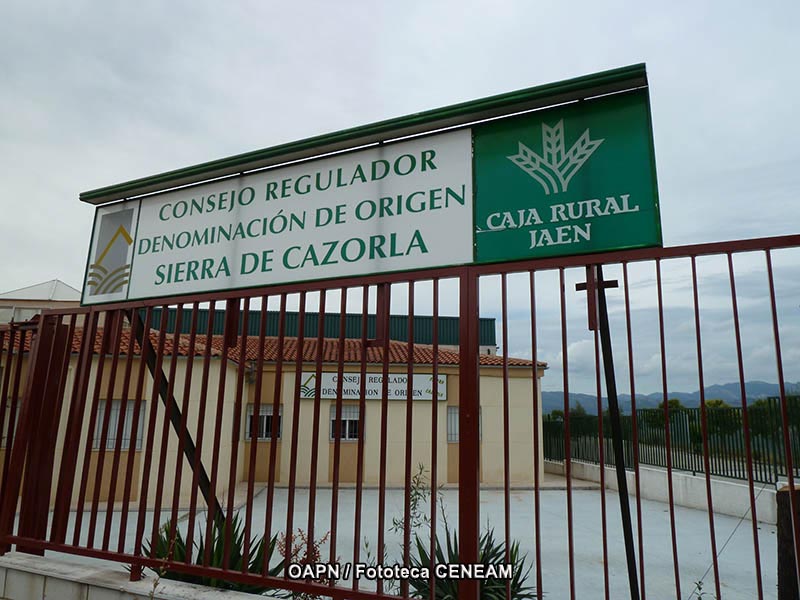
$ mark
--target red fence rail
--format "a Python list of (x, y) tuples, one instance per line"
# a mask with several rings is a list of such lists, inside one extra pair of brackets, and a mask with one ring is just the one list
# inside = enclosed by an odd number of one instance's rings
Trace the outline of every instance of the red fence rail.
[[(800, 376), (784, 360), (787, 341), (797, 330), (799, 235), (786, 237), (377, 276), (42, 313), (38, 322), (0, 327), (0, 428), (3, 432), (0, 545), (32, 553), (59, 552), (129, 563), (135, 579), (147, 568), (165, 570), (190, 580), (217, 579), (248, 586), (337, 598), (440, 597), (447, 586), (457, 586), (460, 598), (478, 598), (485, 587), (498, 584), (508, 597), (620, 597), (626, 594), (618, 508), (606, 499), (605, 452), (598, 453), (600, 487), (579, 479), (567, 443), (562, 475), (545, 472), (540, 417), (550, 389), (560, 391), (566, 439), (570, 439), (572, 392), (586, 391), (598, 411), (605, 409), (597, 337), (586, 329), (586, 294), (571, 291), (590, 265), (603, 265), (607, 278), (622, 279), (618, 291), (609, 294), (612, 335), (633, 417), (648, 385), (664, 399), (690, 379), (698, 386), (704, 474), (699, 477), (701, 508), (675, 493), (679, 475), (668, 461), (661, 478), (665, 491), (661, 502), (639, 465), (638, 440), (633, 439), (631, 501), (634, 506), (639, 597), (699, 597), (704, 584), (718, 597), (773, 597), (775, 570), (768, 527), (759, 527), (765, 491), (755, 481), (746, 409), (742, 423), (747, 467), (740, 514), (729, 508), (729, 495), (710, 474), (706, 387), (728, 368), (739, 385), (738, 404), (747, 406), (747, 374), (771, 370), (777, 384), (786, 484), (795, 485), (786, 382)], [(459, 562), (476, 563), (490, 545), (501, 563), (524, 565), (512, 580), (455, 579), (434, 565), (455, 561), (447, 546), (457, 533)], [(354, 572), (309, 574), (288, 565), (314, 563), (431, 566), (431, 572), (397, 581), (354, 577)], [(501, 340), (499, 356), (479, 354), (478, 316), (496, 317)], [(442, 347), (437, 333), (440, 313), (460, 317), (459, 347)], [(360, 313), (361, 335), (347, 337), (343, 318), (336, 337), (324, 338), (324, 319)], [(432, 344), (416, 342), (414, 315), (432, 315)], [(389, 313), (408, 315), (405, 342), (389, 339)], [(278, 336), (266, 335), (267, 310), (279, 310)], [(663, 405), (666, 457), (671, 457), (669, 403)], [(214, 335), (214, 315), (225, 304), (224, 334)], [(800, 522), (792, 520), (795, 556), (800, 556)], [(287, 332), (286, 314), (297, 312), (298, 331)], [(368, 338), (367, 319), (377, 314), (377, 337)], [(253, 336), (247, 321), (260, 314), (260, 331)], [(610, 435), (599, 419), (595, 433), (599, 441)], [(198, 327), (198, 313), (208, 310), (207, 328)], [(750, 535), (744, 538), (739, 523), (750, 520)], [(318, 312), (315, 328), (305, 317)]]

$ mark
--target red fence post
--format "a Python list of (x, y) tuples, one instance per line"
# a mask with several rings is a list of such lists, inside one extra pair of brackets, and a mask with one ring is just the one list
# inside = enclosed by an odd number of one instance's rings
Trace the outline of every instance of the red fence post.
[[(0, 523), (0, 530), (4, 536), (11, 534), (20, 486), (22, 491), (18, 536), (44, 541), (46, 534), (53, 469), (53, 460), (60, 407), (62, 376), (69, 357), (68, 326), (59, 324), (58, 317), (45, 317), (40, 321), (30, 356), (25, 392), (22, 400), (19, 421), (19, 429), (13, 446), (8, 485), (4, 492)], [(43, 550), (19, 546), (18, 551), (44, 555)]]
[[(793, 519), (799, 519), (800, 515), (796, 514), (792, 515), (793, 509), (797, 511), (799, 490), (784, 486), (776, 492), (778, 510), (777, 521), (778, 590), (778, 600), (797, 600), (800, 596), (798, 591), (797, 564), (793, 534)], [(791, 502), (790, 494), (794, 496), (794, 502)]]
[[(460, 313), (459, 336), (460, 355), (459, 384), (459, 480), (458, 488), (459, 508), (459, 559), (462, 564), (478, 562), (479, 552), (480, 449), (479, 434), (479, 341), (478, 337), (479, 307), (478, 277), (472, 269), (465, 268), (460, 277)], [(459, 600), (479, 600), (479, 580), (460, 580), (459, 585)]]

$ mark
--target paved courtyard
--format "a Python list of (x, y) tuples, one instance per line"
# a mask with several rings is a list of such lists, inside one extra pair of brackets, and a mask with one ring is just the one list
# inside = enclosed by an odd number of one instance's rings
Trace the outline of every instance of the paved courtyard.
[[(594, 485), (577, 482), (573, 494), (574, 565), (577, 598), (603, 598), (603, 557), (600, 509), (601, 491)], [(555, 479), (548, 479), (546, 488), (540, 492), (543, 587), (547, 598), (569, 598), (568, 540), (566, 522), (566, 492)], [(748, 600), (757, 597), (751, 521), (718, 514), (715, 518), (723, 599)], [(707, 512), (676, 506), (677, 533), (680, 569), (681, 599), (698, 598), (695, 582), (703, 580), (704, 598), (711, 598), (714, 587)], [(647, 598), (676, 598), (668, 505), (643, 499), (645, 570)], [(624, 548), (620, 525), (618, 496), (612, 491), (606, 491), (610, 598), (626, 598), (628, 584)], [(512, 491), (510, 502), (512, 535), (532, 562), (534, 546), (533, 490)], [(352, 561), (355, 494), (354, 489), (344, 489), (340, 491), (336, 555), (343, 561)], [(759, 524), (758, 535), (765, 598), (776, 598), (776, 531), (773, 525)], [(388, 530), (394, 518), (403, 517), (403, 490), (388, 490), (386, 504), (386, 563), (400, 562), (402, 554), (402, 534)], [(502, 538), (504, 527), (504, 503), (502, 490), (486, 490), (481, 493), (481, 524), (494, 528), (497, 536)], [(367, 544), (374, 555), (377, 544), (377, 490), (364, 490), (361, 545), (362, 559)], [(318, 538), (330, 530), (331, 489), (318, 489), (315, 527)], [(441, 492), (440, 504), (452, 525), (458, 522), (457, 490), (447, 489)], [(294, 527), (307, 528), (308, 489), (300, 489), (296, 493)], [(285, 528), (287, 509), (287, 490), (276, 489), (273, 528)], [(266, 490), (258, 491), (254, 504), (254, 531), (264, 531)], [(125, 544), (126, 550), (133, 550), (135, 527), (129, 524)], [(117, 519), (112, 523), (112, 545), (116, 543)], [(75, 556), (58, 555), (66, 560), (91, 560)], [(146, 532), (150, 531), (153, 513), (148, 513)], [(104, 516), (101, 512), (97, 529), (101, 534)], [(327, 546), (323, 548), (323, 560), (327, 560), (330, 550)], [(184, 518), (180, 523), (185, 532), (188, 521)], [(110, 568), (121, 569), (121, 565), (110, 563)], [(535, 582), (533, 569), (528, 583)], [(635, 519), (635, 504), (631, 502), (632, 513)], [(205, 519), (205, 513), (199, 513), (198, 518)], [(424, 526), (418, 532), (428, 533)], [(83, 531), (89, 523), (84, 520)]]

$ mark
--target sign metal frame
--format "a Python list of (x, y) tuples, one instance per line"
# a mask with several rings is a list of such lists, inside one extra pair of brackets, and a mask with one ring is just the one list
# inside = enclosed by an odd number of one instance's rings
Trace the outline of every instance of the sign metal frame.
[[(406, 143), (411, 139), (429, 138), (446, 132), (473, 127), (485, 127), (486, 121), (513, 118), (522, 114), (623, 92), (642, 91), (646, 101), (651, 170), (655, 203), (659, 246), (661, 242), (651, 118), (645, 64), (629, 66), (401, 117), (204, 163), (87, 191), (80, 193), (80, 200), (97, 206), (86, 266), (81, 304), (113, 303), (214, 292), (215, 288), (192, 290), (164, 290), (164, 294), (150, 293), (133, 297), (117, 298), (112, 295), (89, 302), (87, 288), (93, 249), (97, 255), (97, 224), (101, 211), (115, 208), (128, 201), (137, 201), (137, 228), (142, 208), (142, 202), (150, 197), (237, 177), (311, 162), (335, 155), (340, 156), (366, 150), (372, 147)], [(519, 255), (495, 260), (479, 260), (477, 256), (476, 216), (478, 191), (475, 184), (475, 159), (473, 155), (471, 168), (473, 229), (470, 233), (473, 247), (472, 259), (457, 263), (466, 265), (493, 262), (515, 262), (536, 257)], [(217, 291), (266, 287), (297, 281), (320, 281), (342, 276), (333, 274), (284, 281), (278, 280), (261, 283), (220, 286)], [(426, 270), (428, 266), (389, 269), (395, 272)], [(443, 268), (456, 265), (440, 264), (429, 268)], [(134, 258), (129, 258), (132, 273)]]

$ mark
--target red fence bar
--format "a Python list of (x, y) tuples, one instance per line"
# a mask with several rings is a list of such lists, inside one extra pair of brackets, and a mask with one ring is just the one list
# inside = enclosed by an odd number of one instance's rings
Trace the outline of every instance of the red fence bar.
[[(178, 305), (176, 309), (175, 327), (172, 338), (172, 346), (169, 370), (166, 380), (166, 397), (164, 397), (164, 412), (161, 430), (161, 451), (159, 457), (157, 476), (159, 481), (163, 481), (166, 474), (166, 467), (167, 451), (170, 444), (170, 423), (173, 417), (173, 410), (177, 409), (174, 400), (175, 383), (179, 353), (183, 312), (183, 305)], [(157, 486), (153, 511), (151, 542), (151, 550), (153, 549), (160, 530), (162, 526), (161, 515), (164, 486)], [(171, 523), (168, 531), (172, 530)], [(182, 461), (182, 456), (177, 458)]]
[(721, 600), (722, 596), (720, 582), (718, 558), (711, 481), (711, 474), (707, 411), (706, 405), (700, 318), (696, 262), (695, 256), (691, 258), (693, 302), (695, 321), (698, 373), (700, 397), (701, 421), (701, 426), (703, 442), (703, 459), (709, 522), (710, 541), (716, 597)]
[[(228, 565), (230, 560), (235, 503), (235, 495), (238, 470), (238, 458), (239, 442), (241, 438), (242, 407), (247, 351), (248, 328), (250, 311), (249, 306), (249, 298), (245, 297), (241, 301), (244, 306), (241, 316), (241, 327), (239, 339), (239, 346), (235, 398), (231, 423), (231, 442), (232, 448), (229, 472), (227, 502), (227, 514), (223, 552), (223, 564)], [(230, 351), (226, 347), (226, 352)]]
[(797, 518), (798, 510), (796, 503), (794, 476), (794, 462), (792, 452), (791, 437), (784, 377), (783, 362), (780, 337), (771, 252), (767, 250), (765, 254), (769, 288), (771, 316), (776, 359), (776, 366), (780, 395), (780, 406), (785, 463), (788, 483), (790, 491), (789, 497), (795, 557), (795, 566), (797, 575), (798, 589), (800, 589), (800, 523)]
[[(408, 286), (408, 309), (407, 340), (406, 349), (407, 353), (406, 372), (407, 379), (406, 386), (405, 447), (404, 515), (403, 520), (403, 564), (408, 567), (410, 563), (411, 530), (412, 526), (411, 517), (411, 490), (412, 468), (413, 407), (413, 382), (414, 358), (414, 281), (409, 281)], [(408, 580), (401, 580), (401, 594), (404, 598), (408, 598)]]
[[(73, 545), (80, 546), (80, 537), (89, 475), (91, 462), (93, 439), (95, 432), (99, 402), (106, 356), (105, 348), (108, 348), (109, 326), (106, 322), (100, 337), (100, 350), (92, 399), (90, 407), (90, 414), (88, 428), (84, 445), (84, 458), (81, 472), (79, 493), (77, 506), (80, 508), (76, 511), (73, 541)], [(90, 540), (86, 542), (89, 548), (94, 547)], [(94, 513), (96, 518), (96, 507)]]
[(287, 570), (292, 554), (294, 535), (293, 525), (297, 470), (297, 455), (298, 449), (300, 402), (303, 372), (306, 306), (306, 292), (302, 291), (299, 298), (297, 338), (295, 368), (295, 381), (293, 399), (293, 414), (292, 425), (289, 482), (287, 503), (286, 540), (284, 558)]
[[(188, 425), (189, 401), (192, 388), (192, 377), (195, 359), (199, 304), (195, 302), (192, 307), (186, 364), (183, 385), (183, 396), (180, 414), (180, 424), (176, 431), (178, 439), (178, 450), (176, 456), (175, 480), (173, 488), (172, 509), (169, 524), (168, 540), (172, 540), (175, 538), (178, 520), (178, 510), (180, 502), (180, 495), (186, 438), (188, 434)], [(174, 354), (178, 354), (177, 350), (173, 350)], [(195, 455), (199, 458), (201, 454)], [(176, 330), (178, 329), (176, 322)]]
[[(7, 434), (8, 446), (6, 452), (4, 473), (8, 473), (7, 487), (6, 492), (9, 498), (9, 506), (12, 498), (15, 505), (23, 480), (24, 473), (23, 468), (24, 462), (23, 453), (27, 443), (24, 438), (20, 444), (16, 443), (19, 434), (15, 431), (19, 413), (19, 421), (26, 422), (22, 417), (23, 401), (21, 397), (22, 383), (23, 351), (27, 343), (31, 343), (31, 363), (35, 362), (34, 342), (35, 326), (29, 327), (21, 326), (15, 365), (14, 366), (14, 383), (12, 391), (12, 399), (7, 426)], [(8, 521), (8, 528), (4, 527), (7, 520), (3, 519), (3, 531), (10, 530), (11, 525)], [(19, 444), (20, 450), (14, 450)], [(13, 521), (13, 512), (9, 518)], [(24, 389), (28, 388), (27, 381)]]
[[(56, 442), (59, 431), (65, 401), (69, 363), (72, 351), (72, 342), (77, 328), (78, 314), (74, 313), (70, 315), (69, 325), (65, 333), (63, 327), (58, 327), (56, 343), (60, 352), (60, 356), (56, 364), (61, 371), (60, 379), (57, 388), (57, 397), (50, 425), (49, 434), (53, 442), (49, 453), (43, 460), (48, 469), (47, 476), (51, 481), (56, 462)], [(43, 513), (49, 511), (50, 489), (49, 485), (47, 494), (40, 494), (43, 505), (40, 509)], [(46, 402), (53, 396), (53, 390), (47, 390)]]
[(728, 252), (727, 256), (735, 337), (742, 409), (742, 418), (744, 445), (746, 456), (747, 467), (748, 489), (750, 504), (756, 579), (758, 595), (759, 600), (763, 599), (763, 586), (761, 568), (760, 552), (758, 536), (758, 525), (755, 498), (753, 472), (753, 463), (751, 443), (751, 433), (748, 414), (743, 360), (738, 307), (732, 254)]
[[(209, 376), (212, 346), (215, 309), (215, 302), (209, 304), (207, 329), (204, 341), (204, 347), (202, 366), (196, 435), (196, 450), (198, 458), (202, 455), (205, 427), (205, 418), (207, 406)], [(193, 468), (186, 539), (187, 550), (185, 560), (187, 564), (191, 562), (193, 557), (193, 546), (195, 530), (195, 524), (197, 509), (197, 499), (201, 469), (199, 464), (195, 464)], [(207, 501), (207, 509), (210, 513), (213, 509), (211, 503)]]
[[(376, 319), (377, 342), (381, 344), (382, 380), (380, 440), (379, 488), (378, 492), (377, 559), (377, 564), (383, 564), (385, 556), (385, 527), (387, 454), (389, 375), (389, 327), (390, 323), (389, 314), (391, 303), (391, 284), (384, 284), (378, 287), (377, 294), (378, 315)], [(377, 590), (379, 594), (383, 593), (383, 580), (379, 579), (377, 583)]]
[[(246, 364), (250, 369), (255, 368), (255, 373), (251, 373), (249, 377), (254, 377), (254, 393), (252, 413), (248, 412), (250, 431), (249, 441), (251, 445), (248, 459), (246, 511), (243, 549), (242, 554), (242, 572), (249, 572), (250, 548), (252, 536), (252, 522), (254, 514), (254, 493), (258, 444), (260, 433), (261, 397), (263, 386), (263, 376), (268, 298), (268, 296), (262, 296), (261, 303), (257, 350), (257, 357), (254, 362), (249, 358), (240, 355), (240, 361)], [(277, 420), (279, 410), (273, 410), (273, 421)], [(269, 441), (271, 447), (275, 445), (277, 439), (273, 438)], [(265, 543), (269, 543), (270, 537), (264, 536)], [(266, 551), (264, 563), (268, 562)]]
[[(335, 403), (334, 436), (333, 476), (331, 498), (330, 552), (330, 562), (334, 563), (336, 559), (338, 513), (341, 443), (342, 407), (346, 325), (347, 305), (347, 289), (341, 289), (339, 316), (339, 329), (337, 359), (337, 387)], [(359, 429), (359, 439), (363, 437), (363, 431)], [(335, 581), (331, 579), (331, 585), (335, 585)], [(356, 538), (353, 544), (358, 544)]]
[[(133, 484), (135, 453), (138, 442), (138, 429), (144, 402), (143, 398), (146, 367), (153, 349), (149, 341), (149, 335), (152, 318), (152, 308), (148, 307), (145, 312), (145, 316), (142, 328), (142, 343), (137, 342), (132, 335), (129, 341), (129, 351), (132, 355), (136, 344), (139, 348), (140, 357), (134, 401), (134, 406), (129, 443), (129, 451), (126, 464), (123, 500), (120, 519), (118, 552), (122, 553), (125, 549), (125, 540), (131, 495), (131, 489)], [(137, 310), (129, 311), (131, 326), (133, 331), (138, 331), (141, 317)], [(131, 572), (132, 577), (138, 576), (138, 567), (132, 567)], [(148, 343), (143, 343), (146, 338)]]
[[(47, 515), (39, 515), (38, 494), (44, 482), (39, 479), (39, 470), (43, 468), (41, 455), (49, 440), (42, 444), (35, 444), (33, 437), (33, 427), (44, 409), (43, 402), (50, 370), (50, 364), (54, 347), (55, 327), (52, 319), (42, 320), (36, 325), (36, 332), (32, 338), (30, 375), (25, 384), (25, 399), (19, 407), (20, 433), (16, 435), (11, 452), (12, 458), (10, 465), (11, 473), (9, 479), (15, 504), (20, 488), (22, 492), (20, 506), (18, 531), (28, 539), (43, 539), (43, 531), (46, 527)], [(34, 546), (18, 545), (18, 551), (27, 553), (43, 555), (42, 551)], [(44, 426), (44, 435), (51, 435)], [(23, 461), (27, 468), (23, 470)], [(22, 346), (19, 354), (22, 355)]]
[(665, 334), (661, 269), (661, 261), (657, 259), (655, 263), (656, 270), (659, 332), (661, 367), (662, 393), (665, 430), (665, 446), (667, 470), (667, 477), (669, 504), (670, 524), (676, 596), (677, 600), (681, 600), (680, 574), (677, 543), (672, 467), (671, 429), (669, 411), (668, 391), (666, 361)]
[[(15, 440), (13, 452), (27, 451), (26, 467), (23, 474), (21, 503), (19, 519), (19, 534), (42, 541), (46, 538), (50, 497), (53, 475), (58, 423), (64, 392), (60, 387), (67, 369), (71, 341), (67, 336), (68, 326), (62, 324), (62, 317), (53, 315), (40, 320), (38, 328), (33, 340), (32, 358), (25, 387), (25, 394), (20, 411), (20, 429), (27, 430), (28, 435)], [(18, 551), (43, 554), (40, 550), (19, 546)], [(41, 437), (30, 435), (34, 430)], [(11, 459), (22, 463), (21, 457)]]
[[(362, 288), (362, 309), (360, 325), (360, 342), (361, 346), (360, 367), (359, 434), (357, 445), (357, 464), (355, 502), (354, 509), (353, 564), (360, 562), (360, 545), (362, 526), (364, 451), (367, 371), (368, 339), (369, 287), (365, 284)], [(352, 588), (357, 591), (359, 587), (359, 578), (353, 577)]]
[[(106, 515), (102, 547), (105, 551), (109, 549), (114, 502), (116, 495), (116, 488), (118, 483), (124, 432), (125, 417), (129, 398), (129, 388), (132, 375), (134, 351), (133, 344), (133, 338), (130, 334), (130, 321), (129, 324), (129, 332), (121, 395), (119, 415), (114, 435), (115, 444), (113, 449), (112, 470), (109, 488), (109, 493), (105, 511)], [(125, 312), (119, 317), (124, 326)], [(118, 352), (122, 353), (122, 347), (118, 347)], [(129, 452), (133, 451), (129, 445)], [(110, 412), (110, 406), (106, 409)]]
[[(16, 509), (22, 481), (26, 446), (26, 440), (28, 433), (24, 428), (18, 435), (14, 429), (21, 375), (23, 351), (25, 347), (25, 341), (28, 333), (26, 329), (19, 329), (19, 340), (16, 346), (16, 366), (14, 370), (14, 381), (11, 408), (8, 421), (6, 438), (7, 442), (5, 454), (3, 476), (3, 495), (0, 507), (0, 532), (7, 534), (12, 533)], [(11, 549), (7, 543), (2, 543), (0, 549), (3, 553)], [(8, 363), (11, 362), (13, 348), (9, 349)], [(8, 342), (14, 347), (14, 335)], [(21, 442), (16, 438), (22, 438)]]
[[(153, 457), (155, 435), (157, 419), (157, 406), (160, 388), (164, 380), (163, 365), (164, 350), (167, 337), (166, 331), (168, 307), (162, 305), (157, 344), (154, 357), (155, 361), (153, 376), (153, 385), (149, 407), (150, 412), (148, 422), (142, 481), (145, 482), (149, 480)], [(146, 525), (146, 514), (149, 486), (143, 484), (140, 495), (134, 553), (135, 557), (141, 556), (144, 532)], [(147, 330), (143, 332), (142, 341), (143, 346), (151, 345), (149, 336), (151, 332)], [(140, 574), (132, 569), (131, 575), (132, 579)], [(154, 512), (153, 516), (154, 522), (159, 519)], [(76, 535), (78, 530), (76, 524)], [(83, 505), (79, 501), (79, 506)]]
[(541, 498), (540, 491), (541, 481), (539, 469), (540, 459), (540, 419), (538, 366), (536, 301), (535, 286), (535, 272), (529, 271), (530, 304), (531, 340), (532, 358), (532, 390), (533, 416), (534, 498), (535, 564), (536, 592), (538, 600), (542, 600), (543, 596), (542, 582), (541, 549)]
[(437, 521), (438, 481), (438, 435), (439, 387), (438, 383), (439, 365), (439, 281), (436, 277), (432, 283), (432, 349), (433, 353), (432, 376), (431, 439), (431, 457), (430, 528), (431, 536), (429, 550), (429, 555), (431, 560), (430, 588), (429, 600), (435, 600), (436, 573), (435, 571), (436, 559)]
[[(504, 510), (504, 526), (505, 560), (509, 562), (511, 542), (511, 532), (510, 453), (510, 406), (508, 360), (509, 349), (508, 336), (508, 307), (507, 298), (508, 294), (507, 273), (502, 273), (501, 278), (501, 326), (503, 342), (502, 373), (503, 379), (502, 388), (503, 402), (502, 406), (503, 416), (503, 474), (504, 488), (503, 492)], [(506, 580), (506, 596), (511, 598), (511, 581)]]
[[(2, 478), (0, 489), (5, 493), (8, 470), (8, 463), (10, 459), (11, 437), (13, 433), (13, 427), (11, 419), (6, 421), (7, 411), (10, 417), (10, 407), (6, 408), (9, 402), (13, 403), (15, 398), (9, 398), (9, 388), (11, 380), (12, 367), (17, 337), (17, 327), (10, 327), (6, 330), (0, 328), (0, 353), (7, 347), (3, 369), (2, 386), (0, 393), (0, 435), (5, 431), (4, 437), (6, 450), (4, 460)], [(16, 355), (21, 356), (23, 352), (19, 351)], [(2, 354), (0, 354), (0, 361), (2, 358)]]
[[(461, 360), (459, 374), (459, 488), (458, 493), (459, 515), (459, 560), (463, 563), (477, 563), (479, 555), (480, 511), (480, 478), (479, 417), (480, 401), (479, 396), (478, 343), (479, 293), (477, 276), (470, 269), (465, 269), (460, 278), (459, 344)], [(479, 582), (475, 580), (459, 580), (459, 598), (463, 600), (479, 600)]]
[[(100, 351), (104, 354), (111, 354), (111, 364), (103, 407), (104, 411), (100, 432), (96, 443), (98, 450), (95, 469), (94, 482), (87, 543), (87, 547), (94, 547), (94, 543), (98, 514), (100, 492), (102, 488), (106, 450), (111, 411), (114, 394), (117, 370), (119, 359), (119, 351), (122, 333), (123, 315), (119, 310), (107, 314), (106, 329), (111, 329), (113, 335), (109, 338), (105, 338)], [(97, 435), (93, 427), (89, 433), (89, 439)], [(98, 375), (98, 384), (102, 378)]]
[(570, 412), (569, 393), (568, 358), (565, 275), (563, 267), (559, 271), (559, 277), (562, 347), (562, 370), (564, 401), (564, 451), (567, 517), (568, 553), (569, 581), (570, 596), (571, 600), (575, 600), (576, 589), (575, 582), (574, 549), (573, 514), (572, 489), (571, 450)]
[[(229, 350), (232, 341), (236, 339), (238, 330), (238, 318), (234, 319), (231, 315), (239, 315), (240, 299), (233, 300), (229, 299), (226, 303), (223, 334), (222, 352), (219, 369), (219, 376), (216, 411), (214, 422), (214, 429), (211, 478), (210, 483), (211, 494), (216, 499), (217, 491), (220, 448), (224, 415), (224, 405), (227, 365), (229, 358)], [(217, 514), (209, 508), (206, 523), (205, 539), (207, 540), (204, 550), (203, 564), (208, 566), (211, 560), (212, 540), (214, 525), (221, 527), (224, 516)]]
[(319, 448), (322, 376), (322, 370), (324, 347), (325, 308), (326, 303), (326, 289), (320, 290), (317, 329), (317, 336), (315, 366), (316, 381), (315, 386), (315, 396), (313, 410), (309, 492), (307, 536), (307, 555), (312, 556), (315, 539), (316, 498), (318, 478), (318, 458)]
[[(281, 401), (285, 340), (286, 307), (287, 298), (285, 293), (280, 295), (280, 304), (278, 322), (277, 353), (275, 371), (275, 378), (273, 391), (272, 418), (270, 432), (270, 442), (269, 467), (267, 494), (265, 506), (265, 543), (270, 543), (272, 539), (272, 527), (276, 473), (277, 441), (282, 428), (280, 428)], [(269, 568), (269, 557), (265, 552), (264, 562), (262, 573), (266, 575)], [(262, 329), (266, 320), (265, 314), (262, 318)], [(258, 368), (260, 374), (263, 367), (263, 363)], [(264, 297), (264, 307), (268, 303)], [(287, 529), (286, 536), (291, 534)]]

